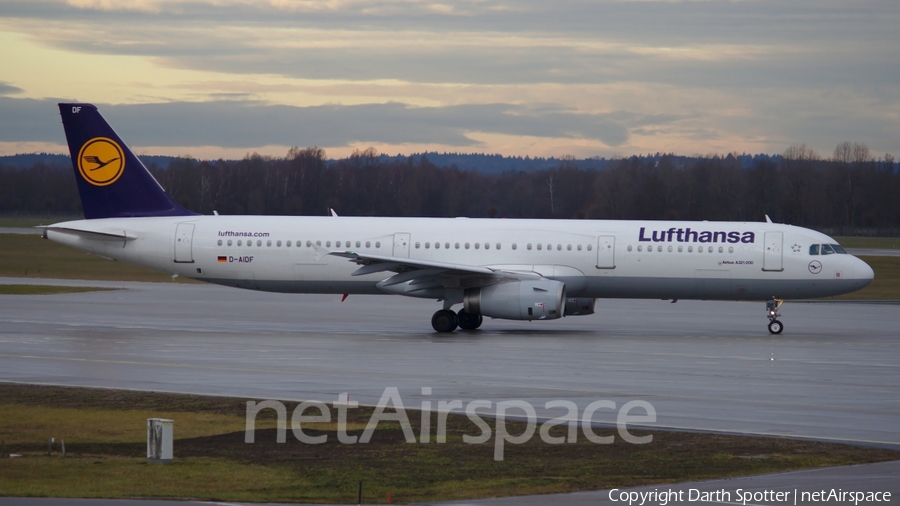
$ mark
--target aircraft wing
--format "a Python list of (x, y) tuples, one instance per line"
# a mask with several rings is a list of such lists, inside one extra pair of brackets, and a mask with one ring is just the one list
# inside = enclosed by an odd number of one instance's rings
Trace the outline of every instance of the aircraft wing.
[(330, 255), (346, 258), (362, 266), (351, 274), (357, 276), (389, 271), (397, 274), (378, 283), (379, 288), (385, 289), (394, 285), (406, 284), (402, 292), (408, 293), (439, 285), (444, 286), (471, 287), (492, 284), (505, 280), (540, 279), (541, 275), (534, 272), (508, 270), (472, 265), (440, 262), (360, 253), (350, 251), (330, 252)]

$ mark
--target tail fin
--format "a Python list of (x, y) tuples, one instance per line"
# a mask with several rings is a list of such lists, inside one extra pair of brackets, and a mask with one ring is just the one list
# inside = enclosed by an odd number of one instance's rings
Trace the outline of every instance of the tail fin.
[(176, 216), (195, 215), (173, 201), (146, 168), (103, 118), (93, 104), (60, 103), (59, 107), (69, 148), (84, 213), (86, 219), (122, 217)]

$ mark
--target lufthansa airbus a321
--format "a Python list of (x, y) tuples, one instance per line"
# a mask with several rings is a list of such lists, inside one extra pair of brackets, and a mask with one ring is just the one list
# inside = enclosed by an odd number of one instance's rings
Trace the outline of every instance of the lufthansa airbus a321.
[(833, 238), (812, 230), (768, 222), (702, 222), (400, 218), (369, 217), (209, 216), (195, 214), (176, 204), (91, 104), (59, 104), (85, 218), (46, 226), (44, 238), (106, 257), (197, 280), (241, 288), (285, 293), (388, 294), (439, 300), (443, 307), (432, 316), (432, 327), (439, 332), (478, 328), (485, 317), (515, 320), (551, 320), (566, 316), (593, 314), (597, 298), (633, 298), (765, 301), (769, 332), (780, 335), (784, 327), (778, 311), (784, 300), (834, 296), (859, 290), (873, 281), (873, 271), (866, 263), (844, 251)]

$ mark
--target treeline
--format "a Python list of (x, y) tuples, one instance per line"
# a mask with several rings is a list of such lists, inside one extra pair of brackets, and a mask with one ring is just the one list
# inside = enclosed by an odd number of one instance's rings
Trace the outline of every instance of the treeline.
[[(608, 160), (604, 169), (583, 169), (575, 159), (562, 158), (556, 168), (532, 172), (483, 173), (433, 164), (426, 156), (387, 160), (370, 148), (343, 160), (327, 160), (322, 148), (292, 149), (284, 159), (253, 155), (237, 161), (174, 160), (164, 169), (149, 162), (149, 169), (174, 199), (187, 208), (203, 213), (289, 215), (325, 215), (329, 207), (347, 216), (401, 216), (596, 219), (664, 219), (762, 221), (767, 213), (773, 220), (838, 233), (874, 233), (895, 236), (900, 228), (900, 174), (891, 156), (876, 161), (862, 144), (842, 143), (827, 160), (804, 146), (793, 146), (780, 157), (755, 157), (751, 164), (732, 155), (687, 158), (664, 155)], [(24, 170), (0, 166), (0, 213), (79, 213), (80, 205), (71, 170), (38, 163)]]

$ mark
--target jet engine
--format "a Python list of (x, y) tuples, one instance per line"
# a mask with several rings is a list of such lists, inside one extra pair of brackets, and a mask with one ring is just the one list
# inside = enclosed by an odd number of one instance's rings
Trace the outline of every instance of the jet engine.
[(595, 314), (595, 305), (596, 299), (592, 298), (567, 298), (565, 306), (564, 316), (585, 315)]
[(515, 320), (543, 320), (556, 319), (561, 317), (565, 308), (565, 284), (559, 281), (547, 280), (526, 280), (524, 281), (513, 281), (466, 290), (464, 298), (464, 308), (466, 312), (496, 318)]

